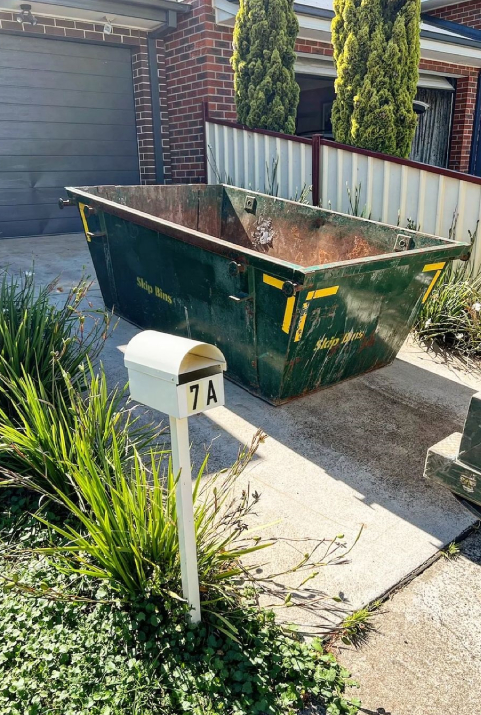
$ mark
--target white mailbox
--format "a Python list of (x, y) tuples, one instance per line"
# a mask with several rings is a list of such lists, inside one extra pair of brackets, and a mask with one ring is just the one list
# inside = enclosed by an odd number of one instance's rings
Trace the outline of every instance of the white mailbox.
[(170, 419), (173, 470), (177, 478), (176, 489), (176, 499), (183, 595), (190, 608), (190, 616), (193, 622), (199, 622), (201, 618), (194, 518), (192, 498), (192, 489), (188, 417), (224, 404), (223, 372), (226, 368), (225, 358), (220, 350), (212, 345), (154, 331), (144, 331), (135, 336), (125, 348), (124, 361), (128, 371), (131, 397), (138, 402), (168, 414)]
[(212, 345), (155, 331), (144, 331), (135, 336), (129, 343), (126, 349), (124, 359), (129, 375), (131, 397), (136, 401), (180, 419), (223, 405), (224, 399), (223, 372), (226, 368), (225, 358), (220, 350)]

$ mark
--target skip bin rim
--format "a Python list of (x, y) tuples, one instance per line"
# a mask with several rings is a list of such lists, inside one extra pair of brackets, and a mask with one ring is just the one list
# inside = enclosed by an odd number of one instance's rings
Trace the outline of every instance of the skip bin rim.
[[(65, 187), (68, 193), (88, 200), (89, 204), (100, 207), (105, 206), (115, 215), (127, 220), (134, 215), (142, 220), (142, 225), (153, 230), (166, 229), (169, 236), (221, 255), (232, 257), (233, 252), (246, 255), (272, 268), (272, 264), (288, 269), (298, 276), (304, 276), (327, 269), (339, 268), (376, 263), (383, 261), (396, 259), (398, 261), (409, 256), (432, 254), (445, 251), (449, 247), (464, 247), (471, 250), (471, 244), (397, 226), (314, 206), (309, 208), (321, 210), (326, 213), (344, 216), (352, 220), (370, 224), (382, 225), (395, 231), (415, 236), (421, 235), (442, 242), (441, 245), (410, 250), (403, 252), (393, 252), (343, 261), (313, 265), (307, 267), (254, 251), (253, 250), (167, 220), (89, 193), (84, 187)], [(255, 194), (276, 201), (292, 204), (298, 206), (298, 202), (271, 196), (260, 192), (254, 192), (227, 184), (220, 183), (213, 185), (230, 188), (250, 194)], [(137, 185), (113, 185), (108, 186), (127, 188), (139, 187)], [(195, 188), (201, 186), (213, 186), (210, 184), (186, 184)], [(188, 238), (199, 239), (193, 241)]]

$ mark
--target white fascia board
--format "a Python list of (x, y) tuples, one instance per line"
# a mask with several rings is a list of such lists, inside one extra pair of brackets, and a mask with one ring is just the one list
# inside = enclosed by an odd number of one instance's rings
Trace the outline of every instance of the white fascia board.
[[(298, 37), (302, 39), (310, 39), (330, 43), (331, 33), (331, 21), (327, 19), (305, 15), (297, 15), (299, 23), (299, 32)], [(237, 3), (230, 2), (227, 0), (214, 0), (214, 5), (216, 20), (216, 24), (233, 27), (235, 23), (235, 19), (239, 6)]]
[(463, 0), (422, 0), (421, 4), (421, 8), (422, 12), (426, 12), (440, 8), (454, 5), (459, 4)]
[[(300, 74), (329, 78), (337, 78), (337, 73), (332, 58), (324, 56), (298, 52), (295, 67), (295, 73)], [(447, 91), (454, 92), (454, 88), (450, 82), (446, 79), (446, 74), (434, 72), (429, 72), (425, 70), (420, 70), (419, 75), (418, 87), (436, 89), (441, 89)], [(461, 76), (459, 75), (447, 75), (450, 76)]]
[(481, 68), (481, 49), (470, 46), (461, 45), (434, 40), (426, 38), (422, 38), (421, 43), (421, 58), (428, 59), (477, 68)]
[(295, 73), (316, 76), (337, 78), (337, 73), (332, 58), (324, 56), (298, 52), (295, 67)]
[(439, 35), (444, 35), (456, 39), (460, 39), (462, 40), (465, 36), (433, 25), (426, 22), (422, 22), (421, 25), (421, 30), (423, 31), (434, 32)]
[(214, 4), (216, 24), (233, 27), (234, 25), (235, 19), (239, 6), (225, 0), (214, 0)]

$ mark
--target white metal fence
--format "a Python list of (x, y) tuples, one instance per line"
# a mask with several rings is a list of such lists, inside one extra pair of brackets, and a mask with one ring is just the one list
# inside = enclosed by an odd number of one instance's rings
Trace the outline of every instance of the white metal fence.
[[(358, 207), (364, 216), (380, 221), (404, 227), (417, 227), (425, 233), (466, 241), (476, 234), (477, 227), (481, 220), (481, 183), (449, 176), (449, 172), (435, 172), (418, 165), (395, 161), (345, 149), (323, 142), (320, 146), (319, 177), (319, 192), (320, 202), (323, 207), (346, 213), (351, 211), (348, 189), (351, 193), (351, 202), (354, 203), (356, 188), (358, 192)], [(481, 234), (476, 242), (473, 258), (476, 267), (481, 266)]]
[(473, 264), (479, 270), (481, 266), (481, 179), (403, 160), (398, 160), (336, 144), (317, 137), (313, 140), (248, 130), (228, 122), (206, 119), (207, 178), (209, 183), (223, 182), (296, 200), (305, 187), (314, 187), (304, 195), (308, 202), (317, 201), (324, 207), (351, 214), (357, 199), (356, 211), (375, 220), (405, 227), (418, 227), (423, 232), (465, 241), (478, 233), (473, 252)]
[(274, 193), (280, 197), (297, 200), (305, 189), (307, 202), (312, 203), (312, 148), (310, 140), (295, 140), (266, 133), (253, 132), (224, 123), (216, 123), (206, 120), (207, 183), (221, 182), (266, 193)]

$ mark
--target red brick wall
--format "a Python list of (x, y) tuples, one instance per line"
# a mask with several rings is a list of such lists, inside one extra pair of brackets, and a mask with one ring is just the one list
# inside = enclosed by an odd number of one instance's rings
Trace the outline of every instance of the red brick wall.
[(470, 26), (476, 29), (481, 29), (481, 0), (469, 0), (468, 2), (464, 2), (435, 10), (430, 13), (431, 15), (445, 19), (454, 22)]
[(51, 17), (36, 15), (38, 22), (36, 26), (18, 24), (15, 19), (15, 13), (0, 10), (0, 32), (22, 32), (47, 37), (61, 37), (72, 38), (82, 41), (92, 41), (127, 45), (132, 47), (132, 65), (136, 118), (137, 137), (138, 141), (140, 177), (142, 183), (155, 183), (155, 163), (153, 137), (152, 112), (152, 100), (150, 86), (149, 68), (147, 46), (147, 34), (141, 31), (115, 26), (111, 35), (103, 34), (103, 25), (87, 22), (60, 19)]
[[(167, 98), (172, 169), (172, 181), (177, 182), (204, 181), (204, 146), (202, 104), (204, 98), (208, 100), (210, 117), (231, 120), (236, 119), (233, 85), (233, 74), (230, 63), (232, 52), (232, 29), (215, 25), (215, 14), (210, 0), (192, 0), (192, 14), (181, 17), (177, 29), (165, 38), (167, 77)], [(332, 55), (332, 49), (330, 45), (308, 40), (299, 40), (295, 47), (298, 52)]]
[(177, 29), (165, 36), (165, 53), (167, 76), (167, 102), (169, 121), (169, 135), (173, 182), (201, 182), (204, 178), (204, 144), (202, 102), (204, 98), (208, 98), (212, 116), (235, 120), (232, 77), (229, 61), (231, 53), (231, 33), (215, 25), (215, 16), (209, 0), (193, 0), (191, 4), (193, 9), (191, 14), (180, 16)]

